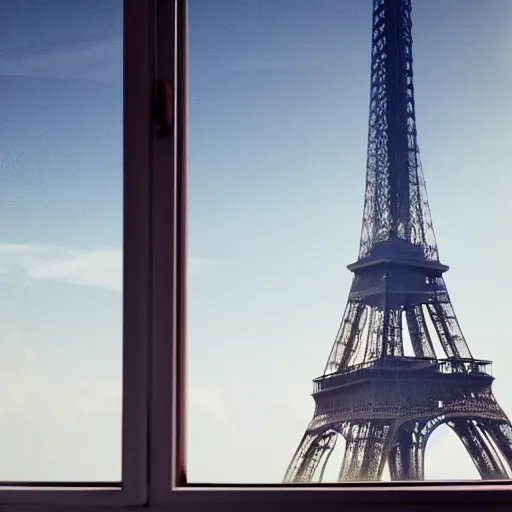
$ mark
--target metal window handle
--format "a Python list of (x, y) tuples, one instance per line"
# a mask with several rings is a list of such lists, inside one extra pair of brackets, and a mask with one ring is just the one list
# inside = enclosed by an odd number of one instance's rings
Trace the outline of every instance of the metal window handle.
[(156, 134), (158, 139), (162, 139), (171, 135), (173, 127), (173, 98), (172, 89), (169, 80), (160, 78), (155, 81), (155, 114), (157, 126), (157, 130)]

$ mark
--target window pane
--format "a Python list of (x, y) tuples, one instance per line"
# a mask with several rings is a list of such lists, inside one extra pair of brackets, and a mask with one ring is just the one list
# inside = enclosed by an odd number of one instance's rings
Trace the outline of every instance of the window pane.
[(0, 2), (0, 389), (0, 481), (120, 481), (121, 473), (122, 315), (122, 118), (123, 0), (57, 0), (42, 2), (35, 0), (7, 0)]
[[(282, 482), (285, 477), (294, 482), (318, 480), (328, 453), (323, 481), (349, 480), (506, 478), (512, 473), (512, 428), (505, 414), (512, 414), (508, 297), (512, 277), (508, 231), (512, 210), (508, 153), (512, 107), (509, 94), (512, 75), (509, 27), (512, 20), (512, 7), (509, 1), (412, 1), (380, 0), (372, 2), (328, 0), (190, 0), (189, 5), (189, 147), (188, 466), (188, 482)], [(416, 143), (419, 139), (430, 200), (429, 210)], [(318, 377), (315, 387), (316, 413), (311, 380)], [(357, 262), (349, 272), (344, 265)]]

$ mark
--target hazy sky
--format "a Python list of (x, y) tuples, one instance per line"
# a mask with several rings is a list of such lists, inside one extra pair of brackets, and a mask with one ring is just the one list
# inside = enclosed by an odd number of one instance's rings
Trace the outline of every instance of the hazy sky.
[[(191, 397), (188, 440), (190, 481), (280, 481), (314, 411), (311, 380), (323, 371), (347, 301), (352, 274), (344, 267), (357, 258), (363, 204), (369, 95), (372, 0), (190, 0), (190, 253), (212, 261), (191, 283), (189, 305), (189, 387)], [(512, 415), (510, 362), (509, 293), (511, 278), (509, 229), (512, 212), (510, 167), (512, 59), (512, 3), (507, 0), (413, 0), (414, 71), (419, 141), (441, 259), (452, 268), (445, 276), (457, 316), (475, 357), (494, 359), (495, 391), (500, 404)], [(431, 436), (426, 455), (426, 478), (474, 478), (479, 475), (455, 435), (444, 425)], [(338, 442), (325, 476), (336, 479), (344, 445)]]
[[(357, 257), (362, 212), (366, 156), (371, 34), (371, 0), (190, 0), (190, 255), (203, 261), (190, 275), (189, 330), (189, 481), (279, 482), (313, 413), (312, 379), (322, 373), (347, 301), (351, 275), (345, 266)], [(117, 480), (120, 476), (122, 161), (122, 0), (0, 1), (0, 440), (0, 480), (63, 479)], [(446, 279), (457, 315), (475, 357), (494, 359), (495, 393), (501, 405), (512, 416), (508, 292), (512, 279), (508, 226), (511, 214), (508, 148), (512, 136), (510, 92), (512, 84), (512, 3), (507, 0), (413, 0), (414, 70), (419, 141), (441, 260), (452, 267)], [(446, 426), (431, 436), (426, 457), (426, 478), (474, 478), (478, 475), (462, 445)], [(325, 476), (335, 479), (341, 460), (343, 443), (339, 443)]]
[(28, 0), (1, 0), (0, 5), (0, 449), (0, 480), (120, 479), (121, 430), (120, 413), (121, 382), (122, 168), (122, 1)]

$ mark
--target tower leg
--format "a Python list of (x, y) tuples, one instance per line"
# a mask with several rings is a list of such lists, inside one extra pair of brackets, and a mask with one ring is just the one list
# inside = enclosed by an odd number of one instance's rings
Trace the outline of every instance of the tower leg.
[(386, 459), (386, 452), (390, 430), (389, 425), (368, 421), (369, 422), (348, 425), (345, 436), (346, 440), (346, 448), (341, 470), (339, 476), (339, 481), (369, 481), (380, 480)]
[(496, 423), (487, 423), (486, 428), (490, 435), (508, 463), (512, 471), (512, 425), (509, 423)]
[[(320, 482), (330, 455), (335, 445), (338, 433), (332, 430), (316, 433), (310, 433), (306, 432), (287, 470), (284, 480), (285, 483), (294, 482)], [(317, 471), (319, 467), (321, 471)]]
[(411, 481), (418, 480), (424, 480), (424, 444), (421, 435), (421, 425), (418, 421), (413, 423), (400, 426), (396, 432), (392, 447), (390, 451), (389, 460), (389, 467), (391, 480), (407, 480)]
[(473, 460), (483, 480), (484, 479), (499, 479), (508, 478), (507, 472), (498, 455), (492, 446), (487, 443), (484, 436), (485, 428), (483, 425), (477, 425), (475, 421), (464, 419), (449, 421), (448, 424), (456, 433), (462, 441)]

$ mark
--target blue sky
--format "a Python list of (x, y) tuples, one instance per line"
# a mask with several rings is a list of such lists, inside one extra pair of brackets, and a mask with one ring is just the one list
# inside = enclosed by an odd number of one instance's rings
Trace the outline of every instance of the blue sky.
[[(322, 373), (347, 301), (351, 275), (344, 266), (357, 258), (363, 203), (369, 97), (371, 26), (371, 0), (336, 0), (190, 0), (190, 253), (212, 262), (191, 280), (189, 302), (189, 480), (279, 482), (314, 411), (311, 380)], [(441, 260), (452, 267), (445, 279), (463, 330), (475, 356), (494, 359), (495, 393), (502, 406), (512, 415), (508, 361), (510, 357), (508, 295), (512, 274), (508, 261), (511, 247), (507, 235), (511, 214), (508, 147), (511, 139), (509, 94), (512, 78), (511, 2), (413, 0), (414, 71), (419, 141)], [(442, 427), (430, 438), (426, 459), (426, 478), (474, 478), (478, 475), (463, 447), (447, 427)], [(334, 480), (341, 462), (342, 446), (340, 442), (325, 475)]]
[[(190, 0), (190, 255), (196, 261), (190, 274), (189, 335), (189, 481), (279, 482), (313, 412), (310, 381), (323, 370), (347, 300), (351, 277), (345, 266), (357, 257), (363, 201), (368, 113), (371, 0)], [(0, 439), (10, 439), (1, 447), (0, 480), (56, 479), (117, 480), (120, 473), (122, 163), (122, 1), (73, 1), (3, 0), (0, 4), (0, 381)], [(506, 411), (512, 414), (508, 312), (508, 288), (512, 282), (507, 230), (511, 213), (509, 163), (512, 69), (512, 3), (504, 0), (413, 0), (414, 70), (419, 141), (441, 259), (452, 268), (445, 278), (463, 330), (475, 356), (494, 359), (495, 394)], [(461, 445), (445, 426), (432, 435), (426, 457), (427, 478), (474, 478), (477, 474)], [(341, 457), (341, 443), (325, 476), (335, 478)]]
[(75, 479), (118, 480), (120, 476), (121, 323), (122, 227), (122, 1), (81, 2), (64, 0), (48, 2), (17, 0), (0, 2), (0, 388), (0, 431), (1, 445), (0, 480), (64, 480)]

